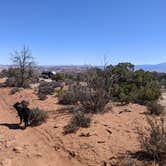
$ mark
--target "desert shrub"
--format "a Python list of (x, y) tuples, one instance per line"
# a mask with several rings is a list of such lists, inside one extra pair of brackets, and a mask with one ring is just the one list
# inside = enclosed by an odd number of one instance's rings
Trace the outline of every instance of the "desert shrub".
[(0, 73), (0, 78), (2, 78), (7, 77), (8, 71), (7, 69), (3, 69)]
[(54, 88), (59, 88), (57, 87), (64, 88), (62, 87), (66, 84), (62, 81), (52, 81), (51, 84)]
[(11, 89), (9, 93), (11, 95), (12, 95), (20, 91), (21, 90), (17, 87), (15, 87)]
[(19, 79), (20, 77), (20, 73), (19, 69), (15, 68), (9, 68), (8, 70), (7, 77), (8, 77), (6, 81), (6, 85), (10, 87), (20, 87), (21, 85), (21, 80)]
[(52, 79), (57, 81), (61, 81), (65, 79), (66, 77), (65, 73), (55, 73), (57, 74), (53, 76)]
[[(64, 94), (60, 98), (60, 102), (63, 104), (73, 104), (79, 101), (84, 108), (86, 108), (87, 112), (91, 112), (95, 113), (103, 111), (107, 103), (111, 100), (120, 102), (123, 104), (127, 104), (131, 102), (133, 103), (146, 104), (147, 102), (151, 102), (155, 101), (159, 98), (161, 94), (160, 89), (160, 85), (157, 79), (154, 74), (150, 72), (146, 72), (142, 70), (134, 71), (134, 65), (127, 63), (119, 63), (118, 65), (114, 66), (111, 65), (104, 68), (105, 69), (93, 68), (87, 69), (87, 71), (82, 74), (81, 82), (79, 78), (78, 80), (77, 78), (75, 90), (70, 90)], [(85, 82), (85, 85), (80, 84)], [(70, 98), (71, 95), (71, 100)]]
[(97, 113), (97, 112), (101, 112), (103, 111), (105, 106), (109, 101), (109, 99), (107, 98), (104, 97), (106, 96), (102, 93), (102, 89), (98, 90), (100, 89), (96, 90), (96, 91), (90, 88), (82, 86), (80, 92), (79, 90), (80, 94), (79, 99), (81, 104), (84, 108), (86, 112)]
[(59, 104), (63, 104), (68, 105), (77, 104), (77, 103), (79, 99), (77, 95), (78, 91), (76, 90), (78, 90), (76, 86), (70, 86), (68, 90), (64, 92), (63, 90), (59, 95)]
[(32, 127), (33, 126), (37, 126), (41, 124), (46, 121), (48, 117), (48, 113), (38, 108), (35, 108), (31, 110), (31, 115), (30, 119)]
[(76, 126), (76, 124), (71, 122), (72, 123), (70, 123), (64, 127), (64, 132), (65, 136), (66, 134), (75, 133), (78, 129), (80, 127)]
[(60, 85), (58, 82), (54, 81), (52, 82), (48, 82), (42, 81), (39, 86), (37, 96), (38, 94), (39, 99), (44, 100), (46, 99), (47, 95), (50, 95), (54, 93), (55, 88), (59, 87)]
[(153, 72), (154, 74), (157, 78), (160, 84), (163, 88), (166, 88), (166, 73)]
[(29, 71), (30, 70), (25, 70), (24, 76), (23, 80), (24, 78), (23, 84), (22, 82), (20, 69), (16, 68), (10, 68), (9, 70), (8, 68), (7, 75), (6, 85), (10, 87), (20, 87), (29, 88), (31, 83), (35, 83), (38, 82), (39, 78), (37, 73), (33, 70)]
[(55, 89), (56, 95), (58, 98), (66, 92), (67, 91), (61, 88), (59, 89)]
[(86, 81), (86, 84), (83, 86), (82, 84), (79, 88), (79, 100), (81, 104), (85, 109), (87, 112), (96, 113), (104, 111), (106, 104), (108, 104), (111, 98), (111, 93), (112, 87), (114, 83), (115, 79), (114, 75), (113, 75), (106, 69), (102, 70), (97, 68), (92, 68), (88, 70), (87, 71), (84, 76)]
[(146, 72), (142, 70), (140, 70), (134, 71), (134, 65), (133, 65), (129, 63), (121, 63), (115, 66), (109, 66), (107, 67), (109, 71), (113, 74), (117, 76), (118, 79), (117, 80), (114, 84), (112, 90), (112, 96), (111, 94), (113, 100), (128, 104), (130, 102), (134, 103), (145, 104), (150, 101), (150, 102), (153, 101), (157, 100), (160, 96), (161, 94), (160, 90), (160, 86), (159, 82), (153, 72)]
[(58, 73), (52, 77), (53, 80), (60, 81), (71, 80), (75, 79), (74, 78), (73, 74), (65, 73)]
[(64, 80), (65, 84), (70, 86), (74, 84), (74, 81), (71, 79), (66, 79)]
[[(113, 65), (108, 66), (102, 70), (98, 69), (91, 69), (89, 74), (88, 72), (88, 78), (86, 75), (84, 76), (88, 86), (90, 93), (92, 96), (92, 100), (93, 102), (98, 99), (101, 103), (95, 103), (95, 105), (100, 109), (98, 110), (102, 110), (105, 104), (107, 104), (108, 100), (112, 99), (112, 100), (120, 102), (123, 104), (127, 104), (131, 102), (134, 103), (145, 104), (148, 102), (153, 102), (157, 100), (161, 95), (159, 82), (153, 72), (146, 72), (142, 70), (134, 71), (134, 67), (135, 66), (130, 63), (119, 63), (118, 65), (112, 66)], [(81, 101), (85, 101), (85, 98), (84, 100)], [(96, 105), (99, 104), (99, 106)], [(94, 98), (95, 95), (95, 100)]]
[(86, 73), (84, 73), (84, 85), (83, 82), (78, 82), (74, 85), (70, 86), (69, 90), (67, 91), (59, 97), (59, 102), (62, 104), (76, 104), (79, 102), (84, 108), (87, 112), (95, 113), (103, 111), (106, 104), (109, 102), (110, 98), (110, 87), (113, 83), (112, 79), (113, 81), (112, 75), (110, 75), (105, 69), (104, 71), (100, 69), (96, 68), (90, 68), (92, 69), (88, 69)]
[(141, 132), (140, 135), (139, 140), (141, 144), (141, 149), (147, 153), (155, 162), (157, 162), (162, 165), (162, 161), (163, 163), (166, 159), (166, 123), (164, 118), (158, 117), (159, 118), (153, 117), (149, 117), (147, 118), (150, 129), (149, 127), (149, 134), (148, 136)]
[(151, 102), (147, 104), (147, 107), (150, 112), (151, 115), (159, 115), (163, 113), (165, 109), (165, 107), (160, 104), (156, 102)]
[(131, 157), (132, 156), (124, 156), (126, 157), (122, 157), (116, 161), (112, 162), (110, 162), (110, 166), (111, 165), (123, 166), (121, 165), (125, 166), (152, 166), (152, 165), (144, 161), (141, 161)]
[(47, 95), (43, 93), (38, 93), (38, 96), (39, 100), (46, 100), (47, 99)]
[(80, 127), (84, 128), (88, 128), (90, 126), (91, 118), (82, 113), (79, 112), (75, 114), (71, 120), (69, 124), (64, 127), (64, 134), (67, 134), (76, 132)]

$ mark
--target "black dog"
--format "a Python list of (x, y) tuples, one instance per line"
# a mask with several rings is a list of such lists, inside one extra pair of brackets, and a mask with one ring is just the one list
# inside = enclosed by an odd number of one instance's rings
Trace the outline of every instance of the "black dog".
[(23, 120), (25, 124), (25, 129), (29, 124), (31, 112), (29, 108), (27, 106), (23, 100), (22, 102), (18, 102), (13, 105), (13, 106), (16, 110), (18, 114), (18, 115), (20, 118), (20, 123), (21, 125)]

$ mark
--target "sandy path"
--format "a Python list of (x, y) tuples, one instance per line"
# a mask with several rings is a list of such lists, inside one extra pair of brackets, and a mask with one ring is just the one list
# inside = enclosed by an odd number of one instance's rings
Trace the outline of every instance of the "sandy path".
[[(38, 166), (67, 166), (72, 165), (69, 159), (62, 157), (59, 153), (55, 151), (54, 147), (54, 143), (51, 137), (51, 136), (39, 127), (33, 128), (29, 128), (25, 130), (22, 130), (18, 128), (17, 124), (19, 120), (16, 117), (16, 113), (12, 107), (13, 102), (11, 98), (9, 96), (6, 90), (7, 89), (1, 88), (0, 91), (0, 165), (9, 166), (29, 166), (33, 165)], [(8, 104), (11, 103), (11, 105)]]

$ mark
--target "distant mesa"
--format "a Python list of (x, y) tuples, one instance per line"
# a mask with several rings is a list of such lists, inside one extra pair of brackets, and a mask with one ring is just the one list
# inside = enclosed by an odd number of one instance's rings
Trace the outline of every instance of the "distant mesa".
[[(65, 72), (77, 72), (75, 73), (79, 72), (84, 71), (86, 70), (88, 66), (73, 65), (56, 66), (56, 65), (54, 66), (44, 65), (42, 66), (38, 66), (36, 67), (40, 70), (38, 71), (48, 71)], [(140, 65), (136, 65), (135, 68), (137, 70), (142, 69), (146, 71), (152, 71), (161, 72), (165, 72), (166, 74), (166, 61), (165, 63), (155, 64), (151, 65), (151, 64)], [(8, 65), (1, 65), (0, 63), (0, 71), (4, 69), (6, 69), (12, 66)], [(99, 68), (103, 68), (102, 66), (98, 66)]]
[(135, 68), (136, 70), (141, 69), (145, 70), (146, 71), (151, 71), (162, 72), (166, 72), (166, 63), (159, 63), (161, 64), (156, 64), (152, 65), (148, 64), (150, 65), (136, 65)]

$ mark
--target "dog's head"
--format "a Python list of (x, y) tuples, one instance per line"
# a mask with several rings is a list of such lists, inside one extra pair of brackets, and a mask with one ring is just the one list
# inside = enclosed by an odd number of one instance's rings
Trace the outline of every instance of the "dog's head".
[(13, 106), (15, 109), (18, 109), (22, 107), (20, 102), (16, 102)]
[(27, 109), (28, 108), (29, 102), (24, 100), (20, 102), (16, 102), (13, 106), (18, 112), (18, 110)]

